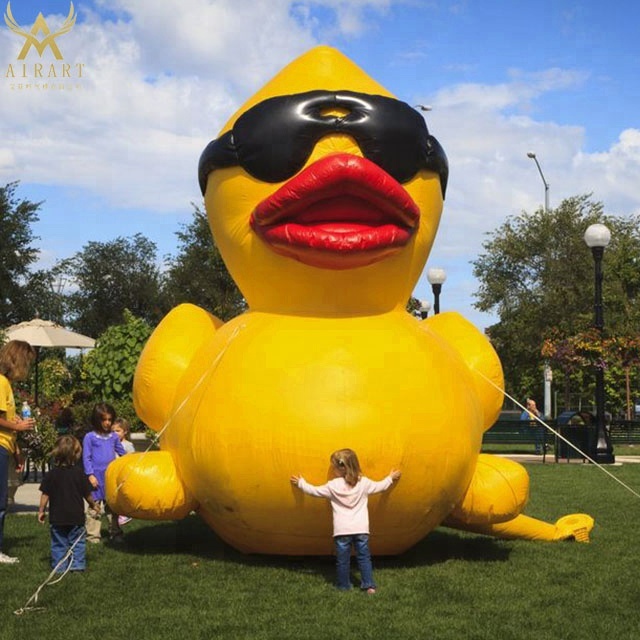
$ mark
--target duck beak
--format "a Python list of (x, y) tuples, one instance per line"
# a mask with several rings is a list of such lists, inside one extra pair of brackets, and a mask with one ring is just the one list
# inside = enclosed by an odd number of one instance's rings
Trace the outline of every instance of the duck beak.
[(388, 173), (366, 158), (344, 153), (338, 153), (324, 157), (310, 165), (257, 205), (250, 218), (250, 227), (274, 252), (318, 268), (339, 270), (361, 267), (380, 261), (399, 252), (406, 246), (417, 231), (420, 217), (419, 208), (406, 190)]

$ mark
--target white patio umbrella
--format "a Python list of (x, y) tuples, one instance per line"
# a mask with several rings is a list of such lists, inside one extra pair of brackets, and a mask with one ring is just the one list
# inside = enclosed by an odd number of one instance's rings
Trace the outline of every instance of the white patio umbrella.
[(69, 330), (54, 322), (36, 318), (13, 325), (4, 330), (7, 340), (22, 340), (32, 345), (36, 351), (35, 374), (35, 404), (38, 405), (38, 369), (39, 351), (41, 347), (56, 348), (94, 348), (95, 340), (87, 336)]

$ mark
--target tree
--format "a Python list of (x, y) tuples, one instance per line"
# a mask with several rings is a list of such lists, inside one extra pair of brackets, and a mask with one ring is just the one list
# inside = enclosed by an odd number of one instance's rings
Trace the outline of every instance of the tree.
[(139, 233), (130, 238), (119, 237), (114, 240), (106, 242), (91, 241), (72, 257), (59, 263), (56, 268), (61, 275), (69, 279), (74, 289), (65, 296), (70, 322), (74, 329), (90, 336), (99, 336), (107, 327), (123, 322), (125, 309), (152, 324), (156, 324), (168, 309), (163, 300), (161, 286), (162, 280), (156, 257), (157, 251), (155, 243)]
[(502, 360), (508, 390), (521, 396), (542, 391), (542, 344), (553, 328), (561, 338), (567, 338), (590, 328), (593, 323), (593, 259), (583, 240), (584, 231), (591, 223), (604, 222), (612, 231), (612, 242), (605, 252), (603, 290), (606, 313), (605, 325), (610, 334), (625, 333), (640, 320), (640, 276), (637, 269), (640, 264), (640, 218), (625, 219), (604, 215), (602, 204), (591, 201), (589, 194), (565, 199), (558, 208), (548, 211), (540, 209), (531, 214), (524, 212), (504, 222), (483, 245), (484, 252), (473, 262), (474, 274), (480, 281), (475, 308), (496, 313), (501, 320), (487, 331)]
[[(565, 407), (571, 407), (569, 396), (571, 380), (582, 380), (584, 372), (590, 372), (600, 367), (604, 373), (608, 404), (613, 413), (624, 415), (628, 420), (632, 420), (633, 406), (631, 392), (631, 371), (640, 365), (640, 337), (617, 336), (605, 339), (597, 329), (593, 328), (568, 337), (561, 337), (556, 331), (544, 341), (541, 354), (554, 366), (560, 369), (565, 387)], [(622, 390), (622, 379), (624, 379), (624, 394)]]
[(206, 309), (225, 321), (232, 318), (246, 310), (247, 305), (240, 291), (230, 275), (211, 234), (206, 214), (194, 205), (193, 220), (176, 233), (179, 240), (179, 254), (169, 260), (164, 290), (171, 307), (183, 302), (190, 302)]
[(604, 258), (605, 298), (605, 325), (615, 329), (616, 333), (632, 337), (638, 335), (638, 328), (640, 324), (640, 216), (636, 215), (627, 219), (615, 218), (605, 218), (604, 222), (610, 227), (612, 235), (611, 245), (605, 250)]
[(609, 346), (610, 350), (619, 363), (624, 373), (625, 385), (625, 403), (624, 415), (627, 420), (632, 420), (634, 412), (634, 405), (631, 392), (631, 373), (633, 369), (640, 367), (640, 336), (636, 330), (636, 336), (619, 336), (611, 340)]
[(422, 306), (422, 301), (418, 299), (413, 296), (411, 296), (407, 302), (405, 306), (405, 310), (412, 315), (419, 318), (420, 317), (420, 310)]
[(0, 326), (8, 326), (32, 317), (35, 313), (34, 300), (29, 295), (29, 267), (37, 260), (38, 250), (31, 244), (38, 238), (33, 234), (32, 225), (39, 220), (37, 213), (42, 203), (36, 203), (25, 200), (18, 200), (15, 195), (19, 182), (11, 182), (0, 188), (0, 228), (1, 232), (0, 249)]
[(25, 286), (25, 298), (28, 303), (28, 308), (33, 309), (32, 313), (22, 319), (28, 319), (36, 315), (42, 318), (56, 322), (60, 324), (64, 324), (65, 318), (65, 299), (60, 290), (60, 285), (57, 279), (56, 269), (55, 267), (51, 270), (38, 270), (28, 274)]
[(556, 371), (560, 370), (562, 383), (564, 388), (564, 404), (565, 408), (571, 407), (570, 393), (572, 380), (584, 385), (584, 371), (592, 371), (595, 366), (606, 370), (605, 356), (606, 352), (606, 344), (598, 330), (592, 328), (567, 337), (562, 335), (557, 329), (552, 329), (543, 343), (541, 350), (541, 355)]

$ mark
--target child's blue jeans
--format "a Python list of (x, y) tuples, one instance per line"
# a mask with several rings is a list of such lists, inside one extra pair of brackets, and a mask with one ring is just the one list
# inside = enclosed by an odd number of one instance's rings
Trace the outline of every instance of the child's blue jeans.
[(57, 572), (62, 573), (70, 566), (70, 571), (82, 571), (86, 569), (86, 534), (84, 525), (50, 525), (51, 543), (51, 565), (53, 569), (63, 559), (71, 547), (73, 547), (72, 553), (68, 559), (58, 567)]
[(7, 509), (8, 491), (9, 456), (11, 455), (8, 450), (0, 446), (0, 552), (3, 552), (3, 541), (4, 523)]
[(373, 580), (373, 574), (371, 558), (368, 542), (369, 538), (369, 534), (355, 534), (351, 535), (334, 536), (334, 540), (336, 551), (336, 557), (337, 577), (336, 588), (343, 590), (351, 589), (350, 572), (351, 547), (353, 545), (359, 570), (361, 575), (361, 581), (360, 588), (363, 589), (375, 588), (376, 586)]

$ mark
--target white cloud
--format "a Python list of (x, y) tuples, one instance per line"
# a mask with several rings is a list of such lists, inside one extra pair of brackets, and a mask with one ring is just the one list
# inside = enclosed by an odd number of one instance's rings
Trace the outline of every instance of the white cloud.
[[(66, 62), (84, 64), (82, 78), (71, 91), (27, 90), (20, 82), (0, 77), (0, 112), (6, 132), (0, 142), (0, 179), (88, 188), (116, 206), (137, 207), (160, 211), (176, 211), (199, 195), (196, 180), (198, 154), (237, 106), (285, 64), (315, 43), (312, 33), (314, 7), (322, 6), (336, 12), (339, 28), (349, 33), (368, 7), (383, 10), (390, 4), (387, 0), (346, 2), (335, 1), (293, 3), (288, 0), (168, 0), (160, 4), (155, 0), (103, 0), (102, 5), (119, 17), (108, 22), (86, 8), (82, 21), (58, 40)], [(0, 29), (0, 59), (12, 61), (16, 69), (17, 36)], [(64, 18), (47, 16), (52, 28)]]
[(612, 213), (622, 214), (627, 213), (640, 213), (640, 196), (638, 192), (638, 175), (640, 175), (640, 129), (627, 129), (621, 133), (617, 142), (606, 152), (590, 154), (580, 152), (575, 155), (572, 168), (575, 173), (582, 175), (584, 180), (589, 182), (597, 193), (604, 194), (601, 199), (605, 200), (610, 206), (606, 208)]
[[(230, 10), (230, 2), (206, 3), (195, 0), (179, 3), (121, 2), (131, 10), (131, 19), (100, 23), (94, 14), (59, 40), (67, 61), (83, 61), (83, 76), (71, 90), (57, 91), (27, 88), (22, 81), (0, 78), (0, 112), (6, 131), (0, 143), (0, 180), (79, 186), (95, 191), (116, 206), (141, 207), (161, 211), (181, 209), (198, 195), (196, 170), (199, 153), (239, 103), (237, 85), (255, 83), (256, 87), (292, 55), (287, 47), (302, 47), (307, 35), (287, 17), (285, 2), (255, 3), (255, 18), (250, 20), (249, 2), (245, 13)], [(0, 56), (15, 62), (15, 39), (0, 31)], [(270, 21), (274, 24), (272, 37), (262, 37), (262, 30)], [(273, 46), (277, 37), (288, 45)], [(215, 28), (216, 16), (222, 22)]]
[[(406, 4), (407, 0), (310, 0), (292, 3), (301, 16), (307, 16), (307, 24), (314, 29), (316, 36), (323, 40), (332, 35), (340, 35), (348, 37), (358, 36), (369, 30), (377, 30), (377, 19), (387, 14), (393, 5)], [(334, 22), (321, 28), (319, 22), (313, 18), (315, 8), (330, 10), (335, 16)]]
[(7, 148), (0, 148), (0, 171), (6, 167), (10, 167), (14, 165), (15, 161), (14, 155), (11, 149)]
[(576, 87), (583, 83), (588, 77), (586, 73), (554, 68), (540, 72), (526, 73), (513, 69), (509, 70), (510, 82), (493, 85), (486, 85), (475, 83), (467, 83), (445, 88), (438, 93), (437, 100), (438, 105), (445, 108), (450, 108), (461, 105), (474, 106), (478, 111), (503, 109), (513, 106), (522, 106), (545, 93), (545, 92)]
[(129, 28), (131, 38), (140, 45), (140, 65), (144, 73), (155, 77), (167, 74), (220, 79), (224, 85), (247, 90), (273, 73), (283, 64), (314, 44), (310, 31), (291, 15), (289, 0), (254, 1), (236, 0), (170, 0), (160, 3), (155, 0), (118, 0), (103, 3), (121, 10)]
[(580, 84), (585, 78), (584, 74), (553, 69), (533, 74), (510, 73), (514, 81), (495, 85), (470, 84), (444, 88), (434, 96), (426, 99), (433, 107), (427, 118), (429, 128), (444, 146), (450, 161), (450, 185), (440, 234), (436, 242), (435, 254), (452, 257), (476, 256), (485, 233), (497, 227), (508, 215), (543, 206), (544, 186), (535, 164), (526, 155), (530, 150), (536, 153), (550, 188), (550, 204), (555, 207), (565, 197), (592, 192), (594, 199), (605, 202), (605, 210), (626, 215), (638, 210), (640, 199), (636, 186), (640, 165), (640, 131), (633, 128), (622, 133), (618, 142), (605, 152), (588, 154), (583, 150), (585, 133), (582, 127), (537, 121), (513, 108), (535, 99), (543, 99), (547, 92)]
[[(450, 181), (444, 213), (429, 264), (443, 266), (452, 276), (443, 294), (443, 308), (458, 309), (480, 326), (487, 326), (496, 320), (490, 316), (477, 312), (470, 307), (477, 287), (470, 263), (480, 252), (487, 233), (497, 228), (507, 216), (544, 206), (544, 186), (535, 164), (527, 155), (530, 150), (536, 153), (550, 188), (550, 206), (555, 207), (566, 197), (593, 192), (593, 198), (604, 203), (606, 212), (618, 215), (640, 214), (640, 194), (637, 188), (637, 177), (640, 173), (640, 129), (629, 129), (621, 133), (618, 140), (607, 150), (597, 153), (588, 153), (584, 150), (585, 130), (579, 126), (537, 121), (523, 114), (531, 101), (542, 100), (548, 92), (577, 85), (584, 81), (585, 75), (553, 70), (528, 75), (530, 82), (523, 82), (522, 74), (512, 72), (513, 81), (494, 85), (460, 85), (444, 88), (434, 96), (423, 98), (434, 107), (426, 116), (429, 129), (445, 147), (450, 163)], [(419, 295), (430, 298), (429, 285), (423, 277), (416, 290)]]

